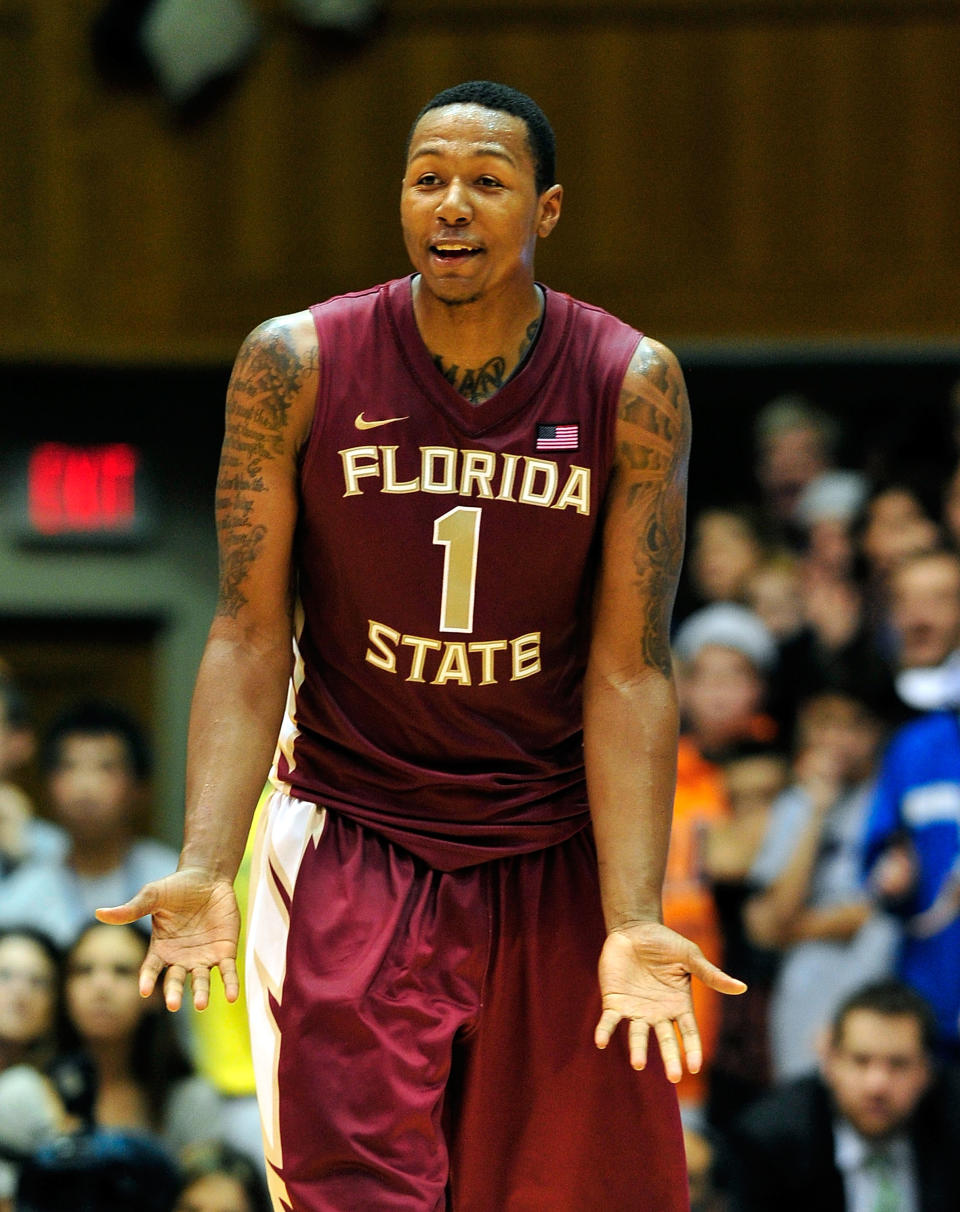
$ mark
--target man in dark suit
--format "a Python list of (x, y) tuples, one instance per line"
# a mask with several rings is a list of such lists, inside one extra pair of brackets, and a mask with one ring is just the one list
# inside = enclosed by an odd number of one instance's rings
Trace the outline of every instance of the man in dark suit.
[(936, 1071), (932, 1057), (937, 1025), (925, 1001), (899, 982), (887, 981), (865, 987), (847, 999), (834, 1018), (820, 1073), (780, 1086), (753, 1105), (737, 1123), (731, 1135), (736, 1212), (959, 1212), (960, 1206), (960, 1081), (955, 1071)]

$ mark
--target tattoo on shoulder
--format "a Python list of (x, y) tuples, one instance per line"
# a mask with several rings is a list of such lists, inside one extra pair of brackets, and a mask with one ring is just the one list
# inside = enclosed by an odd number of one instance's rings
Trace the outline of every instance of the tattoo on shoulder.
[(645, 611), (642, 639), (644, 661), (668, 677), (671, 669), (669, 625), (684, 550), (686, 468), (689, 445), (685, 386), (682, 379), (655, 351), (644, 351), (640, 370), (655, 390), (648, 393), (625, 388), (621, 393), (618, 412), (621, 436), (617, 453), (624, 489), (624, 504), (632, 519), (634, 539), (632, 553), (637, 589)]
[(217, 484), (216, 517), (220, 548), (220, 588), (217, 613), (234, 617), (247, 600), (242, 587), (266, 537), (266, 527), (251, 520), (256, 495), (264, 491), (263, 464), (280, 456), (288, 439), (285, 432), (291, 406), (309, 374), (316, 371), (316, 355), (306, 357), (297, 352), (289, 329), (271, 323), (254, 331), (244, 344), (238, 356), (228, 388), (226, 423)]
[(670, 364), (662, 355), (656, 345), (645, 339), (641, 339), (636, 351), (634, 365), (643, 377), (659, 392), (675, 413), (680, 413), (686, 398), (686, 393), (682, 377), (674, 371)]

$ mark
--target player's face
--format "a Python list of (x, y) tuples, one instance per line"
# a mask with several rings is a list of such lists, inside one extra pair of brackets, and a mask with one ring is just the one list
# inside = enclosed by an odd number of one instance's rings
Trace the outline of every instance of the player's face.
[(533, 255), (537, 237), (549, 235), (559, 216), (562, 189), (556, 185), (538, 195), (535, 183), (535, 171), (525, 123), (518, 117), (473, 104), (455, 104), (427, 112), (414, 129), (402, 187), (401, 218), (406, 249), (414, 267), (421, 275), (421, 287), (449, 305), (471, 303), (518, 285), (528, 287), (533, 277)]
[(920, 1026), (911, 1015), (887, 1015), (860, 1008), (847, 1014), (841, 1039), (830, 1047), (825, 1063), (825, 1074), (839, 1110), (864, 1137), (880, 1139), (898, 1131), (910, 1117), (929, 1081), (929, 1066), (923, 1049)]

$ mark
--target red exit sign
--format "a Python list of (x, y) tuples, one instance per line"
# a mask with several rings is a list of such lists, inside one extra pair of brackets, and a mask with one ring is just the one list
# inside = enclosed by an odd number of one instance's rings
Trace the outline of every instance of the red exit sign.
[(38, 537), (124, 537), (133, 535), (141, 523), (142, 503), (140, 499), (140, 455), (135, 447), (121, 442), (89, 446), (77, 446), (59, 442), (44, 442), (29, 452), (26, 469), (26, 504), (29, 530)]

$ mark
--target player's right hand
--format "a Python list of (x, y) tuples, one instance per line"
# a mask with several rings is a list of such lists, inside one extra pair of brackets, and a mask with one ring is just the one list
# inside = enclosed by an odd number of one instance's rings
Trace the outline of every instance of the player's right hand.
[(236, 959), (240, 917), (232, 882), (199, 868), (183, 868), (168, 876), (145, 885), (126, 904), (98, 909), (95, 914), (100, 921), (109, 924), (127, 924), (149, 915), (152, 919), (152, 935), (149, 949), (140, 970), (139, 987), (141, 996), (149, 997), (164, 969), (163, 990), (165, 1004), (171, 1012), (180, 1009), (186, 977), (190, 976), (194, 1008), (204, 1010), (209, 1002), (211, 968), (219, 967), (227, 1000), (232, 1003), (240, 995)]

